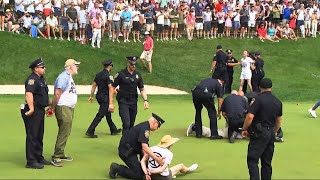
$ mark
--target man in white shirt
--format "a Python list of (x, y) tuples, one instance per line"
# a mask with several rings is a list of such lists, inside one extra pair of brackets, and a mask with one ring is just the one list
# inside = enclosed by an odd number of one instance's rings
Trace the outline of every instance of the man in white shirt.
[(249, 27), (248, 37), (248, 39), (250, 34), (251, 36), (252, 39), (253, 37), (254, 32), (255, 34), (255, 28), (257, 16), (257, 12), (255, 11), (254, 10), (254, 6), (251, 6), (250, 9), (249, 14), (248, 29)]
[(175, 166), (169, 169), (169, 165), (170, 165), (173, 158), (173, 153), (169, 150), (171, 146), (179, 140), (178, 138), (174, 138), (169, 135), (164, 135), (161, 139), (160, 143), (157, 145), (150, 148), (154, 154), (155, 154), (159, 157), (162, 157), (165, 161), (164, 165), (160, 165), (151, 157), (149, 157), (146, 153), (143, 157), (141, 161), (141, 166), (146, 177), (144, 177), (148, 180), (170, 179), (174, 178), (178, 172), (184, 173), (191, 172), (195, 171), (198, 167), (198, 164), (194, 164), (189, 167), (187, 167), (183, 164), (182, 163)]
[(74, 115), (74, 109), (77, 102), (77, 92), (76, 87), (74, 81), (72, 77), (78, 73), (78, 66), (81, 62), (78, 62), (73, 59), (68, 59), (65, 63), (65, 71), (60, 74), (56, 80), (54, 87), (54, 95), (51, 108), (54, 110), (57, 120), (59, 129), (55, 146), (55, 150), (52, 159), (51, 163), (55, 166), (59, 167), (63, 166), (62, 160), (67, 161), (71, 161), (74, 159), (71, 157), (66, 155), (64, 151), (68, 138), (71, 132), (72, 123)]

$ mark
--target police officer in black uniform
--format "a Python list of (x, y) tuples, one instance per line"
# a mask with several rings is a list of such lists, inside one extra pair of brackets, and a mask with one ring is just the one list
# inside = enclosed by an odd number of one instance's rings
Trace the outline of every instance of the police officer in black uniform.
[[(116, 164), (118, 163), (111, 163), (110, 167), (109, 176), (110, 178), (115, 179), (117, 175), (121, 176), (128, 179), (132, 179), (139, 180), (145, 178), (147, 179), (149, 175), (145, 174), (144, 173), (141, 167), (140, 161), (142, 158), (144, 153), (153, 158), (161, 165), (165, 164), (164, 163), (163, 158), (157, 156), (150, 150), (148, 142), (149, 142), (150, 131), (154, 131), (158, 129), (165, 121), (154, 113), (152, 115), (148, 120), (137, 125), (131, 128), (127, 133), (123, 134), (119, 144), (118, 151), (120, 158), (124, 161), (127, 166)], [(139, 161), (137, 155), (141, 156)]]
[(242, 128), (244, 122), (245, 116), (247, 112), (248, 104), (247, 100), (241, 96), (239, 96), (237, 91), (233, 90), (231, 93), (231, 95), (225, 98), (222, 104), (221, 110), (223, 115), (227, 121), (228, 125), (228, 135), (229, 141), (230, 143), (234, 143), (237, 136), (239, 132), (239, 128)]
[(236, 58), (234, 58), (232, 54), (232, 50), (230, 49), (226, 50), (227, 57), (226, 55), (227, 61), (226, 59), (227, 66), (228, 80), (228, 84), (225, 84), (225, 93), (231, 93), (233, 80), (233, 74), (234, 72), (233, 67), (237, 65), (240, 65), (240, 61), (239, 63)]
[(42, 58), (39, 58), (32, 62), (29, 67), (32, 69), (32, 72), (25, 82), (25, 96), (26, 104), (21, 104), (21, 114), (24, 121), (26, 133), (26, 159), (27, 161), (26, 168), (41, 169), (46, 165), (50, 165), (51, 163), (45, 160), (43, 156), (43, 144), (44, 128), (44, 124), (45, 108), (50, 105), (49, 101), (48, 90), (47, 84), (43, 76), (46, 70)]
[[(198, 85), (192, 90), (192, 94), (193, 102), (196, 112), (195, 117), (195, 125), (196, 137), (201, 139), (202, 135), (202, 120), (201, 113), (203, 106), (207, 109), (210, 121), (210, 125), (211, 135), (210, 139), (214, 140), (215, 139), (223, 139), (221, 138), (223, 137), (218, 135), (217, 126), (217, 115), (221, 118), (221, 106), (223, 101), (222, 96), (223, 98), (223, 81), (219, 79), (215, 79), (209, 78), (201, 81), (199, 85)], [(218, 114), (215, 108), (214, 101), (214, 96), (217, 96), (218, 100)]]
[(273, 157), (274, 149), (274, 145), (275, 135), (281, 126), (282, 118), (282, 105), (281, 101), (276, 98), (271, 92), (272, 88), (272, 82), (269, 78), (265, 78), (261, 80), (260, 87), (261, 93), (254, 99), (252, 101), (248, 109), (248, 113), (245, 120), (242, 130), (242, 135), (246, 137), (250, 136), (250, 142), (248, 146), (247, 163), (250, 175), (250, 179), (260, 179), (258, 163), (260, 158), (261, 161), (261, 179), (266, 180), (271, 180), (272, 173), (272, 169), (271, 162)]
[(254, 65), (255, 69), (253, 70), (253, 74), (256, 78), (255, 77), (255, 81), (252, 82), (252, 85), (253, 91), (259, 92), (259, 86), (261, 81), (264, 77), (265, 76), (264, 69), (264, 62), (262, 58), (261, 60), (260, 53), (261, 52), (257, 51), (254, 54), (255, 58), (255, 62)]
[(127, 67), (116, 74), (115, 77), (114, 82), (111, 87), (112, 91), (110, 93), (110, 101), (109, 108), (110, 112), (114, 112), (113, 96), (116, 87), (119, 86), (119, 88), (116, 99), (117, 99), (119, 107), (119, 114), (121, 118), (123, 125), (123, 134), (127, 130), (134, 126), (134, 124), (137, 112), (137, 103), (138, 99), (137, 86), (139, 89), (142, 97), (144, 101), (144, 109), (148, 109), (149, 105), (146, 92), (141, 74), (135, 70), (137, 62), (138, 57), (134, 56), (130, 56), (126, 58), (128, 59)]
[[(212, 78), (215, 79), (220, 79), (224, 81), (224, 84), (228, 84), (229, 82), (227, 68), (227, 58), (226, 54), (222, 51), (222, 47), (221, 45), (217, 45), (217, 49), (215, 57), (214, 56), (213, 60), (210, 71), (211, 75), (212, 74)], [(212, 71), (214, 70), (214, 72)], [(211, 73), (213, 72), (213, 74)], [(224, 86), (223, 87), (224, 89)]]
[(99, 110), (91, 124), (86, 132), (86, 136), (92, 138), (97, 138), (98, 136), (94, 134), (96, 126), (100, 123), (101, 119), (105, 116), (110, 129), (111, 135), (115, 135), (121, 132), (121, 129), (117, 129), (117, 128), (112, 120), (111, 115), (111, 111), (110, 113), (108, 109), (109, 107), (109, 93), (112, 89), (108, 87), (111, 87), (113, 82), (113, 78), (111, 74), (110, 73), (113, 67), (113, 64), (111, 59), (107, 59), (109, 60), (106, 60), (102, 63), (103, 67), (104, 67), (102, 71), (96, 74), (94, 81), (92, 85), (91, 94), (89, 98), (89, 102), (92, 103), (93, 99), (93, 95), (96, 89), (97, 86), (98, 88), (98, 92), (97, 90), (96, 98), (99, 104), (100, 105)]

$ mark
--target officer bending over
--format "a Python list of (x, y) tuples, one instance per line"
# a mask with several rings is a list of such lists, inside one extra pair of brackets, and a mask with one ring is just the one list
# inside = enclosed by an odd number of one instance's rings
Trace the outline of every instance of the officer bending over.
[(115, 179), (117, 175), (121, 176), (128, 179), (143, 179), (145, 176), (141, 166), (140, 161), (137, 156), (138, 154), (141, 160), (145, 152), (149, 157), (151, 157), (159, 164), (163, 166), (164, 162), (163, 158), (157, 156), (153, 153), (149, 147), (148, 143), (149, 141), (150, 131), (154, 131), (158, 129), (165, 121), (157, 115), (152, 113), (152, 116), (148, 120), (137, 125), (131, 128), (127, 133), (123, 134), (119, 144), (118, 151), (120, 158), (124, 161), (127, 166), (123, 165), (120, 165), (116, 163), (111, 163), (109, 174), (110, 178)]

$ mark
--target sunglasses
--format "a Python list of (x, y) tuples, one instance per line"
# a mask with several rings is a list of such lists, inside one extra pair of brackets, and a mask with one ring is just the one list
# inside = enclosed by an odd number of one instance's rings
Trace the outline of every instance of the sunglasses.
[(46, 69), (45, 68), (47, 67), (43, 66), (39, 66), (38, 68)]

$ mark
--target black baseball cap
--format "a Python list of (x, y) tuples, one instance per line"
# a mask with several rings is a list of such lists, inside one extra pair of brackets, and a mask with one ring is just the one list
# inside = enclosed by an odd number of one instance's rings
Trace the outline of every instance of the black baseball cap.
[(262, 54), (258, 51), (257, 51), (253, 54), (258, 55)]
[(272, 83), (271, 79), (267, 78), (263, 78), (260, 83), (260, 88), (267, 89), (267, 88), (271, 88), (272, 87)]
[(160, 128), (161, 125), (165, 122), (162, 118), (157, 115), (153, 113), (152, 112), (152, 117), (156, 119), (158, 122), (158, 127)]

